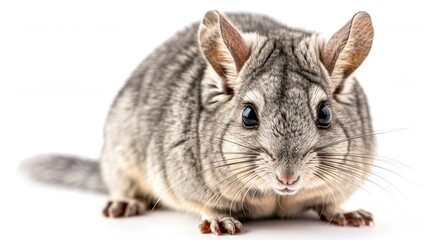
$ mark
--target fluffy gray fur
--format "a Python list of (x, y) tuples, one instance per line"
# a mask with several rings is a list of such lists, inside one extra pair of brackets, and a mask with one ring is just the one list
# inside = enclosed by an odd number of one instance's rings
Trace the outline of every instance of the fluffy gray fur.
[(99, 162), (89, 159), (70, 155), (50, 154), (42, 154), (33, 157), (23, 162), (20, 167), (29, 177), (44, 183), (50, 184), (63, 185), (71, 187), (103, 193), (108, 192), (103, 182), (100, 172)]
[[(364, 92), (352, 74), (365, 58), (371, 47), (373, 33), (369, 14), (359, 12), (327, 42), (319, 34), (290, 28), (266, 17), (252, 14), (229, 14), (225, 16), (210, 10), (200, 24), (195, 24), (178, 33), (158, 48), (137, 68), (116, 97), (106, 122), (100, 168), (93, 162), (55, 155), (42, 158), (27, 165), (31, 176), (42, 181), (52, 182), (101, 191), (106, 187), (111, 198), (103, 212), (108, 217), (141, 215), (148, 206), (159, 205), (201, 215), (200, 232), (231, 233), (242, 232), (242, 226), (238, 219), (254, 219), (272, 217), (294, 217), (309, 209), (317, 211), (321, 218), (340, 225), (362, 226), (372, 224), (372, 215), (362, 210), (344, 213), (339, 206), (363, 184), (370, 171), (375, 144), (368, 106)], [(250, 105), (256, 110), (259, 121), (257, 128), (247, 129), (243, 127), (242, 116), (243, 110)], [(330, 107), (333, 117), (329, 128), (323, 129), (317, 126), (318, 111), (323, 102)], [(299, 180), (291, 184), (278, 181), (282, 177)]]

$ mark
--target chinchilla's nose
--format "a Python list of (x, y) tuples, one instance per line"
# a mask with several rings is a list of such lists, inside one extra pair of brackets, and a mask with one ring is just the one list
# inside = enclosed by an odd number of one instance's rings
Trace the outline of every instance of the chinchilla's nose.
[(292, 185), (298, 181), (299, 180), (299, 176), (283, 174), (279, 175), (277, 175), (277, 179), (280, 180), (278, 181), (285, 185)]

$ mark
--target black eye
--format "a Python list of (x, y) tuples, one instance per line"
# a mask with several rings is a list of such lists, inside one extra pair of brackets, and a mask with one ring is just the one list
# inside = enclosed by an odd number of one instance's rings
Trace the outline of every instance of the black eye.
[(318, 117), (317, 124), (319, 128), (328, 128), (330, 125), (332, 117), (332, 113), (330, 108), (325, 104), (327, 103), (321, 103), (319, 109), (318, 113)]
[(257, 128), (259, 120), (258, 120), (256, 112), (252, 106), (246, 106), (242, 114), (242, 118), (243, 126), (246, 128)]

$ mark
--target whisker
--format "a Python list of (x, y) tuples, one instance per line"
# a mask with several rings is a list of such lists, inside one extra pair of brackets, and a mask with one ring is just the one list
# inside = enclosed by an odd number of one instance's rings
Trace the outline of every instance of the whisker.
[[(190, 176), (185, 177), (169, 187), (160, 195), (152, 208), (152, 212), (154, 210), (156, 206), (166, 194), (174, 188), (181, 184), (188, 179), (192, 177), (195, 177), (199, 175), (208, 171), (213, 171), (213, 169), (215, 169), (230, 166), (238, 164), (247, 163), (257, 161), (260, 159), (253, 159), (255, 160), (250, 160), (237, 162), (225, 164), (217, 166), (212, 167), (210, 168), (204, 169)], [(249, 166), (245, 166), (243, 167), (247, 167)], [(241, 168), (236, 168), (239, 169)]]
[(346, 141), (362, 138), (368, 136), (378, 135), (388, 133), (404, 130), (405, 129), (397, 129), (393, 130), (386, 130), (374, 131), (356, 135), (351, 137), (342, 138), (342, 139), (332, 142), (330, 142), (321, 146), (317, 147), (312, 150), (315, 152), (317, 152), (326, 148), (329, 147), (333, 146)]
[[(213, 205), (217, 205), (217, 204), (222, 197), (224, 197), (225, 193), (231, 189), (234, 185), (236, 183), (242, 180), (239, 178), (237, 178), (233, 180), (235, 181), (228, 182), (224, 187), (228, 187), (227, 188), (223, 190), (221, 194), (216, 200)], [(244, 174), (244, 176), (239, 176), (242, 177), (247, 177), (253, 175), (251, 174), (256, 174), (251, 170), (254, 170), (253, 166), (250, 168), (246, 169), (239, 172), (234, 175), (227, 178), (223, 179), (217, 183), (218, 185), (221, 181), (222, 182), (231, 178), (232, 177), (237, 177), (237, 175), (242, 174)], [(203, 207), (201, 211), (200, 210), (200, 214), (217, 195), (215, 193), (215, 195), (211, 197)]]
[(380, 186), (380, 185), (371, 180), (371, 179), (358, 174), (357, 173), (352, 171), (357, 169), (360, 171), (367, 173), (376, 177), (382, 180), (387, 183), (395, 189), (400, 193), (402, 194), (402, 192), (394, 185), (389, 181), (388, 181), (384, 178), (370, 170), (363, 169), (359, 168), (357, 168), (354, 166), (342, 164), (334, 161), (324, 160), (324, 164), (333, 168), (337, 168), (340, 170), (347, 171), (345, 172), (351, 173), (355, 176), (358, 176), (378, 186)]
[[(258, 154), (247, 154), (243, 153), (241, 157), (225, 158), (220, 160), (203, 163), (199, 164), (199, 166), (204, 166), (211, 165), (219, 163), (225, 162), (242, 159), (253, 159), (258, 156), (260, 155)], [(174, 160), (170, 160), (169, 163), (176, 163), (174, 162), (180, 163), (184, 161), (181, 159), (176, 159)], [(157, 162), (152, 164), (154, 165), (152, 166), (159, 166), (165, 163), (163, 162)], [(219, 154), (218, 156), (220, 157), (223, 156)], [(179, 169), (182, 166), (178, 166)], [(228, 155), (230, 154), (225, 154)], [(217, 155), (212, 155), (215, 156)]]
[[(323, 156), (318, 156), (319, 158), (324, 159), (324, 161), (332, 159), (333, 160), (343, 160), (347, 162), (359, 163), (360, 164), (366, 165), (383, 170), (389, 172), (398, 176), (399, 177), (403, 178), (401, 175), (389, 169), (378, 165), (373, 163), (356, 160), (343, 157), (324, 156)], [(341, 164), (346, 164), (344, 163), (338, 163)]]
[(242, 144), (237, 143), (230, 140), (224, 139), (225, 138), (221, 139), (223, 138), (213, 137), (219, 139), (220, 139), (220, 140), (228, 142), (242, 147), (253, 151), (258, 152), (258, 149), (256, 148), (246, 146)]
[[(252, 154), (248, 155), (244, 155), (244, 154), (240, 156), (240, 155), (237, 156), (233, 155), (232, 154), (230, 158), (227, 158), (224, 154), (223, 156), (219, 154), (220, 155), (213, 155), (213, 156), (221, 158), (221, 157), (225, 157), (221, 159), (220, 160), (208, 162), (201, 165), (213, 163), (217, 163), (222, 162), (235, 160), (242, 159), (253, 159), (259, 156), (260, 155), (254, 155)], [(183, 160), (181, 159), (177, 159), (175, 160), (169, 161), (170, 163), (173, 162), (183, 162)], [(159, 162), (159, 164), (162, 164), (164, 162)]]
[(258, 174), (254, 172), (254, 175), (248, 176), (251, 178), (238, 189), (236, 194), (234, 194), (234, 196), (230, 204), (230, 208), (229, 215), (232, 216), (232, 209), (233, 205), (235, 202), (235, 200), (240, 193), (245, 189), (247, 184), (254, 179), (258, 177)]
[(381, 156), (377, 155), (368, 154), (352, 153), (354, 152), (344, 153), (340, 153), (334, 152), (336, 153), (319, 153), (316, 155), (321, 156), (345, 156), (360, 157), (367, 158), (365, 157), (372, 158), (377, 161), (392, 165), (393, 166), (397, 167), (402, 166), (410, 169), (410, 167), (403, 163), (397, 160)]
[[(265, 148), (262, 145), (256, 137), (254, 137), (253, 140), (255, 140), (259, 146), (259, 148), (256, 148), (255, 151), (261, 151), (261, 150), (265, 152), (267, 152)], [(247, 144), (248, 143), (239, 136), (235, 135), (233, 136), (238, 139)], [(220, 123), (221, 126), (225, 125), (225, 123)], [(215, 121), (215, 123), (219, 123), (217, 122)]]
[[(325, 174), (332, 177), (333, 179), (340, 178), (346, 182), (351, 184), (358, 188), (363, 190), (369, 194), (369, 192), (367, 190), (360, 186), (339, 175), (334, 175), (329, 171), (333, 169), (325, 168), (321, 168), (319, 165), (317, 171), (323, 174)], [(336, 169), (335, 169), (333, 170), (338, 170)]]
[[(356, 119), (351, 120), (347, 122), (341, 123), (344, 125), (353, 123), (357, 122), (361, 122), (363, 120), (367, 120), (372, 118), (369, 116), (366, 117), (363, 117)], [(334, 119), (336, 119), (340, 120), (341, 119), (345, 119), (350, 117), (346, 117), (338, 118), (338, 117)]]
[[(259, 149), (255, 148), (254, 148), (248, 143), (242, 139), (240, 139), (240, 137), (236, 135), (234, 135), (234, 138), (238, 138), (243, 142), (242, 144), (234, 142), (234, 141), (220, 137), (211, 135), (212, 134), (203, 133), (197, 130), (193, 129), (187, 129), (179, 127), (171, 126), (170, 125), (168, 129), (163, 129), (158, 131), (166, 132), (173, 131), (171, 130), (173, 129), (180, 130), (186, 130), (186, 132), (197, 134), (202, 136), (206, 136), (214, 138), (219, 140), (228, 142), (242, 147), (253, 151), (258, 152)], [(217, 124), (220, 126), (225, 126), (226, 123), (220, 122), (219, 123), (215, 122), (211, 122), (211, 123), (216, 125)]]
[[(394, 199), (395, 199), (395, 196), (383, 186), (375, 182), (371, 179), (361, 175), (357, 174), (352, 171), (343, 168), (342, 170), (341, 168), (341, 174), (359, 178), (364, 180), (368, 182), (373, 184), (379, 188), (383, 190), (387, 193)], [(335, 167), (330, 167), (326, 165), (323, 166), (325, 172), (331, 170), (337, 171), (339, 169)], [(368, 190), (361, 188), (363, 187), (358, 187), (363, 190), (364, 190), (369, 194), (370, 194)], [(353, 185), (357, 186), (354, 182)], [(347, 181), (350, 183), (352, 183), (353, 182)], [(344, 181), (345, 179), (341, 177)], [(399, 191), (399, 193), (403, 194)], [(338, 175), (337, 177), (339, 177)]]
[(223, 153), (225, 155), (245, 155), (254, 156), (258, 156), (261, 154), (256, 153), (240, 152), (213, 152), (216, 153), (220, 154)]
[[(331, 186), (332, 187), (338, 192), (342, 195), (342, 198), (345, 198), (344, 192), (342, 188), (342, 184), (343, 184), (340, 180), (334, 177), (332, 178), (325, 178), (325, 182), (326, 180)], [(335, 194), (331, 191), (333, 195), (334, 199), (335, 198)], [(323, 177), (323, 175), (319, 175), (322, 177)], [(336, 175), (332, 175), (330, 176), (334, 176)], [(323, 194), (323, 191), (322, 192)]]
[[(253, 187), (256, 183), (255, 181), (253, 184), (249, 186), (247, 190), (244, 194), (242, 198), (242, 201), (241, 208), (243, 211), (244, 212), (245, 212), (244, 207), (244, 201), (246, 196), (250, 190), (250, 189), (254, 188)], [(261, 178), (269, 174), (269, 172), (266, 172), (266, 173), (259, 176)], [(257, 193), (254, 193), (253, 198), (255, 198), (255, 194)], [(259, 191), (259, 189), (255, 189), (255, 191)]]
[(235, 162), (223, 164), (219, 166), (214, 166), (214, 168), (216, 168), (235, 165), (246, 163), (250, 163), (259, 161), (262, 159), (252, 159), (250, 160), (246, 160)]
[[(229, 178), (237, 177), (237, 175), (248, 172), (251, 170), (252, 170), (252, 168), (248, 168), (248, 169), (243, 170), (239, 172), (235, 175), (230, 176), (226, 178), (220, 180), (215, 183), (214, 185), (217, 185), (225, 181), (231, 179)], [(200, 212), (200, 216), (201, 214), (201, 213), (207, 206), (211, 201), (214, 198), (219, 194), (217, 193), (211, 197), (206, 203), (203, 207), (201, 211)], [(239, 181), (239, 179), (235, 179), (232, 183)], [(226, 185), (227, 186), (232, 185), (231, 182)], [(226, 189), (229, 190), (229, 189), (230, 188)], [(222, 197), (222, 196), (223, 195), (219, 196)], [(247, 167), (249, 167), (248, 165)]]
[[(336, 190), (336, 192), (340, 192), (341, 196), (342, 194), (344, 199), (344, 195), (342, 191), (338, 191), (337, 185), (330, 179), (325, 177), (317, 172), (315, 172), (314, 175), (323, 182), (325, 183), (326, 188), (329, 192), (330, 196), (331, 195), (333, 202), (334, 205), (337, 205), (337, 199), (334, 193), (334, 190)], [(322, 207), (321, 211), (323, 212), (325, 208), (325, 204), (328, 204), (328, 201), (325, 200), (325, 195), (323, 190), (323, 186), (318, 186), (317, 188), (320, 193), (321, 196), (324, 196), (324, 199), (322, 201)], [(337, 181), (339, 181), (336, 179), (332, 179)]]

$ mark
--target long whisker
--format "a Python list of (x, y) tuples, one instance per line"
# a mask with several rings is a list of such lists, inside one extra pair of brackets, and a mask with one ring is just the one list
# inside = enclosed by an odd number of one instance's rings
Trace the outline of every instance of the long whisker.
[(326, 148), (329, 147), (333, 146), (346, 141), (362, 138), (368, 136), (378, 135), (388, 133), (404, 130), (405, 129), (397, 129), (393, 130), (388, 130), (374, 131), (356, 135), (355, 136), (343, 138), (339, 140), (332, 142), (330, 142), (321, 146), (317, 147), (312, 150), (315, 152), (317, 152)]
[(382, 186), (378, 184), (371, 180), (370, 178), (364, 177), (360, 175), (353, 171), (354, 170), (358, 169), (360, 171), (367, 173), (380, 179), (387, 183), (394, 188), (400, 193), (402, 194), (402, 192), (394, 185), (389, 181), (386, 180), (386, 179), (370, 170), (362, 169), (355, 166), (347, 165), (330, 160), (326, 159), (325, 158), (322, 165), (326, 165), (333, 168), (337, 168), (340, 170), (345, 171), (355, 176), (358, 176), (365, 179), (365, 180), (370, 182), (380, 187)]
[[(259, 154), (249, 153), (244, 152), (240, 153), (241, 152), (231, 153), (227, 153), (229, 152), (223, 154), (223, 155), (225, 158), (220, 160), (203, 163), (199, 164), (199, 166), (213, 165), (214, 164), (226, 162), (235, 160), (244, 159), (251, 159), (256, 157), (260, 155)], [(180, 163), (184, 161), (181, 159), (176, 159), (174, 160), (170, 160), (169, 163)], [(227, 155), (241, 155), (241, 157), (226, 158)], [(210, 156), (214, 157), (219, 157), (223, 156), (219, 153), (215, 154)], [(157, 162), (159, 163), (154, 163), (154, 166), (159, 166), (162, 164), (164, 164), (164, 162)], [(208, 153), (206, 154), (201, 154), (204, 155), (211, 155)], [(180, 166), (179, 166), (177, 167), (182, 167)]]
[(410, 167), (400, 161), (394, 159), (381, 156), (377, 155), (369, 154), (364, 154), (351, 152), (345, 153), (337, 153), (339, 152), (331, 153), (325, 153), (321, 152), (323, 153), (318, 153), (318, 156), (338, 156), (342, 157), (346, 156), (359, 157), (368, 158), (372, 158), (377, 161), (385, 163), (391, 165), (395, 167), (401, 167), (399, 166), (405, 167), (410, 169)]
[(254, 159), (252, 160), (248, 160), (231, 163), (223, 164), (224, 165), (215, 166), (210, 168), (204, 169), (196, 173), (189, 176), (185, 177), (174, 184), (168, 188), (160, 195), (155, 203), (152, 208), (152, 212), (154, 210), (156, 206), (166, 194), (174, 188), (181, 184), (188, 179), (194, 177), (198, 176), (198, 175), (208, 171), (213, 171), (213, 169), (221, 168), (239, 164), (248, 163), (258, 161), (261, 159)]
[[(246, 143), (246, 145), (248, 148), (252, 150), (253, 149), (254, 151), (258, 151), (259, 150), (258, 148), (254, 148), (244, 140), (243, 140), (241, 136), (235, 135), (234, 134), (234, 138), (241, 140), (244, 143)], [(213, 123), (219, 124), (220, 126), (224, 126), (225, 124), (226, 123), (222, 123), (221, 121), (221, 123), (214, 121)]]
[[(212, 134), (203, 133), (197, 130), (191, 129), (186, 129), (187, 132), (194, 133), (203, 136), (208, 136), (219, 140), (228, 142), (242, 147), (253, 151), (258, 152), (259, 149), (253, 147), (245, 141), (243, 139), (239, 139), (244, 143), (239, 143), (232, 141), (232, 140), (221, 137), (210, 135)], [(169, 126), (169, 128), (171, 128), (179, 130), (183, 130), (182, 128), (178, 127)], [(219, 126), (223, 126), (227, 123), (220, 123), (212, 122), (212, 124), (218, 124)], [(161, 130), (158, 131), (167, 132), (173, 130), (171, 129), (163, 129)], [(240, 138), (239, 136), (235, 135), (233, 136), (236, 138)]]
[[(239, 175), (244, 173), (248, 173), (254, 168), (249, 168), (249, 166), (246, 166), (246, 169), (243, 170), (237, 173), (236, 174), (236, 175), (232, 175), (226, 178), (220, 180), (215, 183), (214, 185), (217, 185), (223, 182), (232, 178), (237, 177), (238, 174)], [(203, 207), (200, 212), (200, 216), (201, 214), (201, 213), (208, 205), (213, 199), (219, 195), (220, 194), (216, 193), (207, 201)], [(238, 181), (238, 179), (236, 179), (232, 182), (234, 183)], [(232, 185), (231, 182), (226, 185), (227, 186)], [(228, 187), (227, 191), (229, 189)], [(222, 195), (219, 196), (222, 197)]]
[[(243, 212), (245, 212), (244, 207), (244, 203), (246, 196), (250, 190), (250, 189), (254, 188), (252, 187), (256, 184), (256, 180), (254, 183), (250, 185), (244, 194), (242, 198), (241, 208)], [(266, 172), (266, 173), (259, 176), (259, 177), (263, 177), (269, 174), (269, 172)], [(255, 194), (257, 193), (254, 193), (253, 197), (255, 197)], [(257, 191), (258, 191), (258, 189), (254, 190)]]
[[(257, 137), (254, 137), (253, 140), (257, 142), (256, 143), (260, 146), (258, 147), (254, 147), (249, 144), (239, 136), (235, 135), (234, 136), (234, 137), (240, 140), (244, 143), (246, 143), (247, 147), (249, 147), (253, 148), (249, 150), (253, 150), (257, 153), (254, 154), (258, 154), (258, 151), (263, 151), (267, 153), (268, 155), (269, 153), (263, 146), (260, 142)], [(226, 123), (220, 123), (221, 127), (222, 126)], [(219, 122), (215, 122), (213, 123), (217, 123)]]
[(253, 174), (255, 175), (248, 176), (251, 178), (238, 189), (236, 194), (234, 194), (234, 196), (230, 204), (230, 208), (229, 215), (232, 216), (232, 209), (234, 202), (235, 204), (235, 199), (237, 198), (240, 193), (244, 191), (245, 188), (246, 190), (246, 185), (254, 179), (258, 177), (258, 174), (256, 173)]
[[(323, 176), (325, 175), (321, 174), (317, 173), (319, 172), (315, 172), (314, 175), (323, 182), (324, 182), (327, 190), (332, 198), (333, 204), (336, 205), (337, 205), (337, 199), (334, 193), (334, 190), (341, 193), (342, 195), (342, 191), (338, 191), (337, 185), (330, 179)], [(322, 202), (322, 206), (320, 211), (323, 212), (326, 204), (330, 204), (325, 200), (325, 196), (322, 185), (321, 187), (317, 187), (318, 191), (319, 191), (321, 196), (324, 196), (324, 199), (320, 202)]]
[(240, 152), (213, 152), (216, 153), (220, 154), (223, 153), (225, 155), (247, 155), (258, 156), (261, 154), (256, 153)]
[[(342, 184), (343, 184), (340, 180), (334, 177), (332, 178), (325, 178), (325, 181), (335, 190), (341, 194), (343, 199), (345, 198), (344, 191), (342, 188)], [(335, 200), (336, 202), (336, 198), (335, 195), (333, 191), (331, 191)], [(319, 176), (324, 176), (321, 174), (319, 174)], [(335, 175), (330, 175), (333, 176)], [(323, 190), (322, 193), (323, 195)]]
[[(324, 159), (324, 161), (329, 160), (344, 160), (342, 161), (357, 163), (370, 166), (376, 168), (389, 172), (396, 175), (397, 176), (405, 179), (404, 177), (397, 173), (387, 168), (380, 166), (376, 164), (362, 161), (354, 160), (356, 159), (351, 159), (343, 157), (339, 157), (327, 156), (319, 155), (318, 157), (322, 159)], [(342, 164), (344, 165), (344, 163), (339, 163), (334, 161), (331, 162), (336, 163), (337, 163), (341, 165)], [(350, 166), (352, 165), (347, 165)]]
[[(351, 120), (347, 122), (341, 123), (344, 125), (353, 123), (357, 122), (361, 122), (363, 120), (367, 120), (372, 118), (369, 116), (366, 117), (363, 117), (356, 119)], [(350, 118), (348, 117), (337, 118), (339, 117), (335, 118), (335, 119), (339, 119), (337, 120), (348, 118), (346, 119)]]
[[(363, 190), (368, 193), (370, 193), (367, 190), (362, 187), (358, 185), (353, 182), (352, 182), (345, 178), (340, 175), (335, 175), (330, 172), (331, 169), (328, 168), (328, 169), (318, 166), (318, 167), (317, 171), (323, 174), (330, 176), (334, 179), (339, 178), (346, 182), (351, 184), (358, 188)], [(333, 169), (336, 170), (338, 169)]]
[[(394, 199), (395, 199), (395, 196), (385, 188), (381, 185), (366, 177), (355, 173), (355, 172), (342, 168), (344, 169), (339, 169), (341, 170), (341, 174), (356, 177), (362, 179), (373, 184), (383, 190), (387, 193)], [(339, 170), (338, 168), (326, 165), (320, 168), (323, 168), (326, 174), (330, 170), (338, 171)], [(355, 186), (358, 186), (360, 189), (365, 190), (368, 194), (369, 192), (367, 190), (353, 183), (354, 187)], [(345, 180), (343, 177), (337, 176), (336, 177), (341, 177), (344, 181)], [(348, 181), (347, 182), (351, 183), (353, 182)]]
[[(218, 201), (223, 197), (225, 193), (231, 189), (234, 185), (236, 183), (240, 181), (240, 180), (237, 176), (241, 175), (239, 174), (244, 174), (244, 176), (239, 176), (242, 177), (246, 177), (256, 173), (253, 172), (254, 168), (253, 166), (247, 166), (248, 168), (241, 171), (233, 175), (221, 180), (216, 184), (218, 184), (229, 179), (233, 177), (235, 177), (237, 178), (233, 180), (235, 181), (228, 182), (224, 187), (228, 187), (227, 188), (223, 190), (221, 194), (214, 203), (214, 205), (217, 205)], [(218, 194), (215, 194), (209, 199), (203, 207), (200, 212), (200, 216), (201, 214), (201, 213), (208, 205)]]

